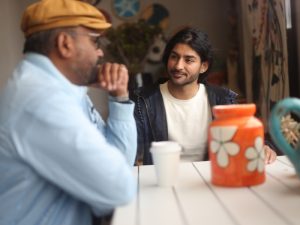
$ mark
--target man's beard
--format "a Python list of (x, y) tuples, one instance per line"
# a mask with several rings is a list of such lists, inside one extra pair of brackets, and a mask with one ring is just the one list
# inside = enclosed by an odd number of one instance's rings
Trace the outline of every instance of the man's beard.
[(104, 63), (102, 58), (98, 58), (97, 62), (95, 64), (91, 69), (89, 76), (86, 76), (90, 79), (87, 80), (87, 85), (95, 84), (99, 82), (99, 75), (101, 71), (101, 67), (103, 64)]
[(99, 72), (100, 67), (101, 66), (97, 65), (95, 66), (91, 69), (90, 76), (88, 76), (89, 78), (87, 81), (87, 85), (89, 85), (97, 83), (99, 79), (99, 75), (100, 71)]

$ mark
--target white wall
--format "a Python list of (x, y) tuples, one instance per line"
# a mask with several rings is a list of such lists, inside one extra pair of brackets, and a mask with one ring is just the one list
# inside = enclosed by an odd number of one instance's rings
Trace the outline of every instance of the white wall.
[(18, 1), (16, 0), (2, 0), (0, 3), (0, 25), (1, 29), (0, 42), (0, 88), (2, 87), (10, 75), (15, 65), (19, 60), (22, 56), (22, 48), (23, 38), (19, 28), (20, 27), (19, 23), (21, 15), (20, 14), (22, 9), (21, 4), (17, 5)]

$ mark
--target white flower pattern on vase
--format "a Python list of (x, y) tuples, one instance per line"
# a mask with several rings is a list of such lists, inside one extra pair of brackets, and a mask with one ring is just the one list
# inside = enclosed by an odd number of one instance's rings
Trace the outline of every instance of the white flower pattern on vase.
[(264, 171), (264, 167), (265, 163), (264, 162), (265, 156), (264, 145), (262, 137), (258, 136), (255, 140), (254, 147), (250, 147), (246, 149), (245, 156), (248, 160), (247, 169), (248, 171), (253, 172), (254, 170), (258, 170), (260, 173)]
[(217, 164), (221, 167), (227, 167), (229, 163), (229, 156), (227, 155), (233, 156), (237, 154), (240, 150), (240, 146), (236, 143), (231, 141), (238, 128), (237, 126), (215, 126), (210, 129), (212, 137), (212, 139), (210, 143), (210, 148), (212, 152), (213, 153), (217, 154)]

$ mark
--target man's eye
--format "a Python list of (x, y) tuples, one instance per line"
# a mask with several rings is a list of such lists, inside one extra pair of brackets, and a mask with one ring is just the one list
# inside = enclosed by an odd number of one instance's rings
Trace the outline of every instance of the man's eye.
[(191, 58), (190, 58), (186, 59), (187, 64), (188, 63), (192, 63), (196, 61), (195, 60)]
[(172, 59), (176, 59), (178, 57), (175, 55), (170, 55), (171, 60)]
[(96, 47), (99, 48), (100, 46), (100, 37), (95, 37), (93, 38), (92, 39), (92, 40)]

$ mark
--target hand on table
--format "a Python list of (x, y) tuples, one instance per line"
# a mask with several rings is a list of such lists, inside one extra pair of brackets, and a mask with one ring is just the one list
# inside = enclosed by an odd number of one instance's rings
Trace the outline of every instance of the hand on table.
[(269, 146), (265, 145), (264, 144), (265, 158), (265, 163), (268, 164), (273, 163), (276, 159), (277, 155), (275, 151), (270, 148)]

